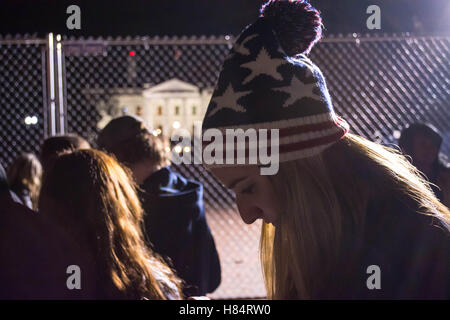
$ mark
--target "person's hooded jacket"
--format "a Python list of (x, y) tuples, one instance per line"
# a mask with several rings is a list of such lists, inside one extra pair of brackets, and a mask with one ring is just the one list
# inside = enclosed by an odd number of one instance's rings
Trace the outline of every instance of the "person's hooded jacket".
[(187, 179), (171, 170), (169, 165), (155, 172), (145, 180), (141, 187), (140, 196), (146, 214), (144, 220), (147, 238), (155, 251), (171, 263), (177, 273), (185, 282), (184, 296), (204, 295), (213, 291), (217, 288), (221, 280), (221, 269), (218, 255), (214, 241), (205, 217), (203, 202), (203, 186), (198, 182)]

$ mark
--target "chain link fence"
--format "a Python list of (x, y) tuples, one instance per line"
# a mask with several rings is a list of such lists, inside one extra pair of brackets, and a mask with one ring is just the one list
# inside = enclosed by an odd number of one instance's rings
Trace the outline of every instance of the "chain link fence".
[[(386, 144), (395, 143), (401, 130), (410, 123), (417, 121), (428, 121), (443, 133), (442, 152), (448, 155), (450, 151), (450, 63), (450, 37), (431, 36), (389, 35), (375, 37), (351, 35), (347, 36), (330, 36), (313, 49), (311, 58), (325, 74), (336, 112), (348, 121), (353, 132)], [(192, 38), (134, 38), (76, 39), (63, 37), (61, 41), (64, 55), (64, 90), (66, 105), (67, 131), (77, 133), (94, 142), (100, 123), (107, 113), (113, 116), (123, 113), (137, 113), (136, 109), (120, 105), (122, 96), (138, 97), (147, 88), (175, 79), (191, 84), (203, 91), (214, 87), (221, 65), (232, 44), (232, 37)], [(45, 70), (42, 66), (45, 46), (41, 44), (5, 44), (0, 40), (0, 122), (1, 126), (0, 159), (5, 166), (20, 152), (27, 151), (36, 152), (42, 137), (46, 134), (43, 105), (45, 90)], [(215, 298), (256, 298), (266, 296), (258, 256), (260, 224), (246, 225), (239, 218), (232, 194), (224, 188), (200, 165), (177, 165), (175, 170), (204, 184), (206, 214), (216, 241), (222, 265), (222, 284), (211, 296)], [(32, 127), (24, 125), (24, 119), (28, 114), (38, 114), (38, 124)]]
[(401, 130), (410, 123), (418, 121), (430, 122), (445, 136), (441, 151), (448, 156), (450, 148), (450, 37), (428, 37), (394, 36), (355, 38), (332, 38), (322, 43), (311, 55), (312, 60), (316, 62), (325, 74), (336, 110), (347, 119), (353, 131), (368, 138), (387, 144), (395, 143)]
[(38, 152), (40, 143), (45, 133), (44, 113), (46, 96), (46, 44), (45, 40), (33, 39), (4, 39), (0, 38), (0, 163), (6, 167), (22, 152)]

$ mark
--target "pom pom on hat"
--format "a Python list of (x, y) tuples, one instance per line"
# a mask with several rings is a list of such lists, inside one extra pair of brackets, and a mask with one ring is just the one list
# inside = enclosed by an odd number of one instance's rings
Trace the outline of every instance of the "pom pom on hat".
[(281, 46), (288, 56), (292, 57), (299, 54), (308, 54), (312, 48), (322, 37), (322, 20), (320, 14), (308, 1), (302, 0), (289, 1), (287, 0), (270, 0), (261, 7), (261, 16), (268, 20), (271, 26), (275, 32), (279, 40)]

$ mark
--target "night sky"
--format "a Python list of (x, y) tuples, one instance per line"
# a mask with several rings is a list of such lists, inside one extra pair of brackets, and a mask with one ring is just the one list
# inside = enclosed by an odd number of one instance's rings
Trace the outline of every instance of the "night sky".
[[(51, 31), (57, 33), (77, 36), (178, 35), (221, 35), (228, 34), (235, 35), (246, 25), (252, 22), (258, 15), (258, 9), (264, 1), (258, 0), (96, 0), (0, 0), (0, 35), (30, 34), (42, 36)], [(369, 5), (375, 4), (381, 7), (382, 32), (409, 32), (450, 34), (450, 0), (444, 0), (330, 0), (310, 0), (322, 13), (327, 33), (356, 33), (377, 32), (366, 29), (366, 10)], [(65, 9), (72, 4), (80, 5), (81, 11), (81, 31), (67, 30), (66, 25), (67, 14)]]

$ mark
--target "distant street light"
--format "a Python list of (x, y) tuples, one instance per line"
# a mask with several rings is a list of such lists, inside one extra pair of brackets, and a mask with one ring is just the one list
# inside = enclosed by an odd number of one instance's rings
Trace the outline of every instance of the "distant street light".
[(25, 124), (28, 125), (36, 125), (38, 123), (38, 119), (37, 116), (26, 116), (24, 120)]

